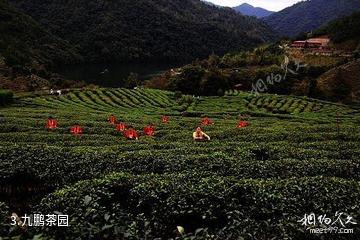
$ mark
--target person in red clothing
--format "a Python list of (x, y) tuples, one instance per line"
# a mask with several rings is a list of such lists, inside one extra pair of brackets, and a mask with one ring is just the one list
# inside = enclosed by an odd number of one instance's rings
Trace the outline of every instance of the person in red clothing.
[(126, 128), (125, 124), (123, 123), (117, 123), (116, 126), (116, 131), (120, 132), (124, 132)]
[(57, 120), (53, 118), (50, 116), (47, 120), (45, 126), (45, 128), (49, 130), (53, 130), (57, 128)]
[(201, 120), (201, 124), (206, 126), (209, 125), (213, 124), (213, 122), (207, 117), (206, 117)]
[(73, 125), (70, 129), (70, 133), (74, 135), (81, 135), (83, 132), (83, 130), (79, 124), (77, 124)]
[(167, 116), (161, 116), (161, 122), (164, 123), (168, 123), (169, 119), (169, 117)]
[(138, 140), (138, 134), (135, 129), (131, 126), (126, 130), (124, 132), (124, 136), (129, 140)]
[(244, 121), (240, 121), (237, 126), (237, 128), (244, 128), (248, 126), (250, 124), (248, 122)]
[(143, 130), (144, 135), (147, 136), (154, 136), (155, 132), (155, 130), (153, 124), (148, 124), (150, 125), (145, 126)]
[(117, 120), (115, 116), (113, 115), (111, 115), (108, 119), (108, 121), (109, 123), (114, 125), (115, 124)]

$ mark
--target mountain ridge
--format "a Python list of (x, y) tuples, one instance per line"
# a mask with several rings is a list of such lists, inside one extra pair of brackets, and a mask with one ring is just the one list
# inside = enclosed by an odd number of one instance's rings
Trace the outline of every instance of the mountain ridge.
[(305, 33), (310, 32), (324, 25), (330, 21), (340, 17), (346, 16), (352, 14), (353, 12), (360, 11), (360, 1), (356, 0), (309, 0), (296, 3), (296, 4), (281, 11), (264, 18), (268, 25), (283, 36), (293, 37), (301, 33)]
[(274, 13), (275, 12), (259, 7), (255, 7), (247, 3), (244, 3), (240, 5), (233, 8), (236, 11), (244, 15), (250, 16), (254, 16), (258, 18), (261, 18), (266, 17)]
[(206, 57), (212, 53), (223, 54), (229, 51), (248, 49), (264, 42), (273, 40), (276, 36), (265, 23), (249, 17), (242, 16), (229, 8), (220, 8), (208, 5), (198, 0), (175, 0), (171, 1), (161, 0), (141, 0), (137, 1), (125, 0), (112, 1), (92, 0), (81, 0), (77, 1), (63, 0), (44, 0), (40, 1), (8, 0), (12, 5), (33, 17), (38, 22), (56, 36), (60, 36), (71, 43), (79, 46), (82, 55), (89, 61), (131, 61), (155, 59), (178, 60), (189, 60)]

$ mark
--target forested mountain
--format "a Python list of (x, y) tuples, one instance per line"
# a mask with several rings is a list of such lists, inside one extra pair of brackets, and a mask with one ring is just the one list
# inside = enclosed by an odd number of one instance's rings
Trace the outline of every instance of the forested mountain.
[(159, 59), (186, 60), (205, 57), (212, 53), (222, 54), (234, 50), (246, 49), (274, 38), (273, 32), (264, 23), (253, 18), (242, 16), (229, 8), (220, 8), (208, 5), (198, 0), (115, 0), (111, 1), (99, 0), (36, 0), (32, 1), (24, 0), (8, 0), (11, 4), (31, 16), (52, 33), (80, 47), (81, 53), (87, 61), (136, 60)]
[(326, 25), (322, 27), (314, 32), (315, 35), (329, 35), (329, 36), (334, 43), (341, 43), (350, 40), (359, 42), (360, 40), (360, 11), (349, 16), (337, 19), (330, 22)]
[(296, 4), (279, 12), (273, 14), (265, 18), (265, 21), (279, 33), (284, 36), (290, 36), (292, 37), (304, 32), (309, 32), (314, 30), (334, 19), (340, 17), (349, 15), (356, 11), (360, 11), (360, 0), (308, 0)]
[(260, 18), (266, 17), (270, 15), (275, 12), (266, 10), (266, 9), (258, 7), (255, 7), (249, 4), (245, 3), (233, 8), (236, 11), (244, 15), (250, 16), (254, 16)]
[(222, 6), (217, 5), (209, 1), (204, 0), (200, 0), (206, 4), (213, 6), (216, 6), (221, 8)]
[(27, 65), (32, 68), (36, 65), (52, 65), (56, 63), (71, 63), (80, 59), (80, 56), (76, 53), (76, 49), (72, 47), (66, 42), (48, 32), (30, 17), (17, 11), (1, 0), (0, 1), (0, 57), (3, 56), (6, 64), (11, 66), (20, 65)]
[(84, 61), (83, 60), (77, 49), (65, 41), (53, 35), (45, 29), (29, 16), (21, 13), (8, 5), (5, 1), (0, 0), (0, 88), (12, 89), (25, 91), (30, 90), (40, 89), (49, 85), (63, 87), (76, 86), (76, 83), (62, 80), (58, 75), (52, 73), (52, 69), (60, 64), (70, 64)]
[(333, 100), (340, 99), (346, 102), (360, 101), (360, 61), (359, 57), (360, 51), (360, 12), (356, 12), (351, 15), (333, 20), (313, 33), (313, 37), (324, 35), (328, 35), (331, 40), (331, 47), (338, 50), (343, 51), (354, 52), (355, 60), (335, 67), (320, 76), (317, 80), (317, 92), (318, 96), (324, 99)]

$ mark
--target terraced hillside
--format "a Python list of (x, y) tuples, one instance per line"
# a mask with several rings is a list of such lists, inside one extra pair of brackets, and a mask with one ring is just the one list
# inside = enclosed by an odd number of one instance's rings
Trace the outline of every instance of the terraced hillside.
[[(42, 233), (44, 237), (55, 237), (59, 239), (161, 239), (193, 237), (197, 239), (316, 239), (322, 235), (312, 235), (299, 221), (308, 213), (333, 215), (338, 211), (344, 212), (359, 220), (360, 216), (360, 112), (353, 107), (305, 98), (265, 95), (254, 96), (246, 93), (231, 91), (224, 97), (180, 97), (170, 92), (146, 89), (131, 90), (125, 89), (98, 89), (84, 91), (74, 90), (62, 96), (29, 95), (18, 97), (13, 105), (0, 109), (0, 205), (0, 232), (2, 236), (19, 235), (27, 237)], [(11, 229), (7, 217), (14, 211), (19, 215), (35, 213), (58, 213), (69, 214), (70, 226), (66, 228), (34, 227)], [(140, 132), (147, 123), (154, 123), (157, 131), (154, 137), (140, 136), (139, 141), (128, 141), (106, 121), (110, 114), (116, 115), (118, 120), (135, 127)], [(202, 127), (212, 138), (210, 142), (196, 143), (191, 140), (192, 133), (204, 116), (208, 116), (215, 124)], [(360, 225), (347, 225), (355, 231), (351, 234), (334, 234), (324, 235), (329, 239), (355, 239), (360, 236)], [(44, 129), (45, 120), (51, 115), (58, 120), (58, 128), (51, 132)], [(76, 123), (84, 127), (84, 133), (78, 137), (69, 134), (69, 127)], [(235, 128), (241, 118), (251, 124), (245, 128)], [(168, 124), (162, 124), (159, 119), (163, 114), (170, 117)], [(184, 227), (184, 232), (176, 230), (178, 226)]]

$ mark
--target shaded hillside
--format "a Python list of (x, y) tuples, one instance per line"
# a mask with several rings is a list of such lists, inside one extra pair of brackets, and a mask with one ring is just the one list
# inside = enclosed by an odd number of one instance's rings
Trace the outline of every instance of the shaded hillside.
[(68, 64), (83, 61), (76, 48), (72, 47), (69, 43), (53, 35), (47, 31), (29, 16), (21, 13), (8, 5), (8, 4), (1, 0), (0, 3), (0, 88), (7, 88), (15, 90), (36, 90), (55, 85), (61, 87), (75, 86), (75, 84), (64, 80), (57, 75), (50, 72), (57, 64)]
[(86, 57), (86, 61), (164, 59), (177, 60), (186, 60), (198, 57), (204, 57), (212, 53), (222, 54), (229, 51), (249, 48), (265, 41), (272, 40), (274, 36), (272, 31), (262, 22), (255, 19), (239, 15), (234, 11), (228, 8), (219, 8), (205, 4), (197, 0), (140, 0), (136, 1), (130, 0), (107, 1), (101, 0), (80, 0), (76, 1), (64, 0), (38, 0), (34, 1), (16, 0), (9, 0), (13, 5), (30, 15), (53, 33), (69, 41), (73, 44), (80, 46), (82, 55)]
[(59, 63), (70, 63), (76, 61), (80, 58), (75, 49), (66, 42), (54, 36), (48, 32), (30, 17), (21, 13), (10, 7), (3, 1), (0, 1), (0, 56), (2, 55), (6, 64), (10, 66), (14, 66), (18, 65), (23, 66), (27, 65), (31, 67), (42, 65), (50, 66)]
[[(346, 81), (343, 91), (340, 95), (335, 91), (337, 86), (341, 86), (336, 75), (329, 80), (329, 84), (334, 84), (334, 96), (332, 93), (328, 96), (321, 88), (328, 85), (319, 81), (319, 89), (317, 89), (317, 79), (332, 69), (349, 62), (354, 61), (355, 57), (339, 56), (328, 56), (305, 54), (298, 51), (292, 51), (280, 48), (278, 44), (273, 44), (257, 48), (253, 51), (227, 54), (221, 57), (220, 56), (212, 55), (207, 59), (200, 61), (195, 61), (188, 65), (167, 72), (148, 81), (146, 87), (182, 92), (183, 94), (213, 96), (217, 95), (222, 96), (226, 90), (231, 90), (252, 91), (262, 93), (272, 93), (276, 94), (306, 96), (313, 98), (324, 98), (333, 101), (345, 101), (350, 94), (347, 90), (355, 89), (351, 84), (359, 83), (359, 69), (347, 68), (344, 71), (344, 78), (348, 79), (351, 83), (349, 87)], [(287, 73), (284, 68), (285, 54), (289, 59), (287, 66)]]
[(357, 12), (349, 16), (331, 21), (330, 23), (314, 32), (314, 36), (325, 35), (329, 35), (330, 38), (335, 45), (336, 46), (344, 47), (352, 50), (358, 48), (360, 51), (360, 12)]
[(202, 2), (206, 4), (211, 6), (215, 6), (221, 8), (223, 7), (218, 5), (217, 5), (209, 1), (203, 0), (201, 0)]
[(266, 17), (270, 15), (275, 12), (273, 12), (259, 7), (255, 7), (249, 4), (245, 3), (233, 8), (236, 11), (244, 15), (250, 16), (254, 16), (260, 18)]
[(282, 35), (287, 36), (295, 36), (303, 32), (309, 32), (314, 30), (334, 19), (340, 17), (349, 15), (356, 11), (360, 11), (360, 0), (307, 0), (309, 1), (300, 2), (279, 12), (273, 14), (265, 19), (266, 22), (278, 32)]
[(358, 60), (343, 65), (332, 69), (327, 72), (318, 78), (317, 83), (317, 89), (321, 97), (331, 100), (340, 101), (360, 101), (360, 77), (359, 79), (360, 71), (360, 59), (356, 59)]

